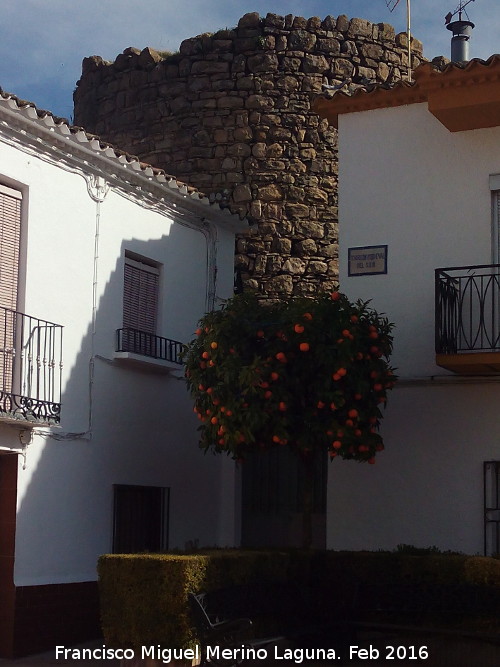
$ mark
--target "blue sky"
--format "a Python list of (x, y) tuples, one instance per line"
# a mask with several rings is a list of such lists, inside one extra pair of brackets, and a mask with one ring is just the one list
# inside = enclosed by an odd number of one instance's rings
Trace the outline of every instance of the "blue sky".
[[(221, 28), (234, 27), (243, 14), (254, 10), (263, 15), (271, 12), (283, 15), (290, 14), (306, 17), (347, 14), (350, 18), (359, 17), (373, 21), (390, 23), (400, 32), (406, 30), (406, 0), (401, 0), (392, 14), (386, 6), (386, 0), (174, 0), (87, 0), (80, 2), (69, 0), (3, 0), (2, 5), (2, 19), (0, 29), (0, 86), (6, 91), (33, 102), (39, 107), (68, 118), (72, 117), (72, 93), (80, 74), (82, 58), (91, 55), (99, 55), (111, 61), (128, 46), (142, 48), (149, 46), (162, 50), (176, 51), (183, 39), (205, 32), (214, 32)], [(424, 55), (429, 58), (450, 53), (450, 33), (444, 28), (444, 16), (458, 7), (460, 0), (411, 0), (412, 33), (424, 43)], [(469, 17), (476, 25), (470, 47), (471, 57), (485, 58), (500, 51), (500, 0), (472, 0), (467, 7)]]

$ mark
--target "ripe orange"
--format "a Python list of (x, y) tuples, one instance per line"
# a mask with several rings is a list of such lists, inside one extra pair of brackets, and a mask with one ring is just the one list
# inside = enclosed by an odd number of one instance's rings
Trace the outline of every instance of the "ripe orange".
[(195, 333), (197, 336), (201, 335), (202, 331), (202, 329), (201, 328), (197, 328), (195, 332)]
[(211, 423), (215, 425), (216, 423), (217, 425), (218, 421), (217, 417), (213, 416), (210, 420)]
[(287, 359), (285, 353), (283, 352), (278, 352), (275, 356), (277, 360), (283, 363), (286, 363)]
[(332, 443), (332, 447), (335, 449), (340, 449), (342, 446), (342, 442), (339, 440), (337, 440)]
[(303, 318), (310, 321), (311, 320), (314, 318), (310, 312), (307, 312), (303, 314)]
[(279, 410), (281, 411), (285, 411), (287, 410), (287, 406), (285, 402), (281, 401), (278, 406)]
[(331, 297), (332, 300), (335, 301), (339, 300), (341, 295), (340, 294), (338, 291), (334, 291), (336, 292), (332, 292)]
[(269, 391), (269, 390), (264, 393), (264, 397), (265, 399), (269, 399), (271, 398), (273, 394), (272, 395), (272, 391)]
[(356, 315), (351, 315), (350, 320), (353, 323), (357, 323), (359, 320), (358, 316)]
[(305, 342), (301, 342), (299, 346), (300, 351), (305, 352), (309, 351), (310, 347), (309, 343)]
[(359, 414), (357, 410), (356, 409), (352, 409), (348, 411), (348, 416), (353, 419), (358, 417)]
[(279, 374), (275, 372), (272, 372), (270, 376), (273, 381), (275, 381), (279, 379)]
[(210, 356), (208, 351), (204, 351), (201, 356), (202, 356), (203, 359), (209, 359), (209, 355)]
[(210, 343), (210, 345), (212, 349), (217, 349), (218, 345), (218, 343), (214, 341)]
[(294, 329), (295, 333), (297, 333), (299, 334), (304, 332), (304, 326), (300, 324), (295, 324)]

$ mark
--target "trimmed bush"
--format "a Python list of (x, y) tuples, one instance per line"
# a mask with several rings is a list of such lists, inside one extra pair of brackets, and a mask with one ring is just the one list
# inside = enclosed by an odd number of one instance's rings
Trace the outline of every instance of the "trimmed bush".
[(209, 592), (223, 588), (257, 582), (287, 581), (288, 553), (272, 552), (244, 552), (233, 550), (223, 550), (192, 555), (162, 554), (116, 555), (104, 555), (99, 559), (98, 566), (102, 626), (104, 637), (110, 646), (138, 648), (143, 645), (159, 644), (169, 648), (186, 648), (194, 645), (195, 637), (187, 612), (187, 592)]
[[(269, 601), (263, 598), (282, 590), (285, 599), (296, 600), (299, 608), (306, 598), (313, 602), (316, 613), (327, 622), (336, 617), (343, 619), (356, 600), (359, 614), (363, 614), (363, 605), (369, 605), (369, 599), (359, 592), (376, 588), (377, 602), (384, 609), (401, 603), (401, 595), (406, 590), (423, 591), (432, 598), (426, 601), (426, 610), (433, 614), (443, 613), (443, 624), (449, 620), (446, 616), (446, 606), (458, 599), (465, 614), (492, 616), (500, 603), (500, 560), (475, 556), (440, 554), (419, 555), (384, 552), (266, 551), (217, 550), (189, 555), (172, 554), (106, 555), (100, 558), (98, 566), (101, 606), (102, 629), (108, 645), (135, 648), (145, 645), (161, 645), (166, 648), (187, 648), (195, 645), (196, 639), (188, 614), (187, 595), (188, 591), (209, 593), (241, 586), (254, 593), (252, 602), (258, 608), (255, 597), (263, 596), (262, 609), (270, 609)], [(272, 619), (266, 617), (265, 634), (272, 629)], [(294, 595), (299, 588), (308, 593), (303, 597)], [(294, 611), (307, 614), (310, 610), (305, 607)]]

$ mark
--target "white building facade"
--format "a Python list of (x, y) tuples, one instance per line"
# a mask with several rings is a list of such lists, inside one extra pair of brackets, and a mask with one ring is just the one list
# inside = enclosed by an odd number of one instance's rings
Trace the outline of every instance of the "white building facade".
[(402, 544), (489, 555), (500, 551), (500, 420), (497, 412), (500, 399), (500, 301), (499, 260), (500, 143), (500, 63), (497, 56), (485, 61), (472, 61), (465, 66), (450, 64), (441, 71), (426, 63), (415, 70), (413, 84), (401, 83), (392, 88), (376, 87), (317, 101), (316, 110), (339, 129), (340, 286), (350, 298), (368, 300), (396, 324), (393, 361), (400, 379), (390, 398), (381, 428), (386, 447), (374, 466), (356, 466), (349, 462), (334, 462), (329, 471), (327, 547), (337, 549), (393, 549)]
[(0, 657), (19, 655), (94, 636), (98, 624), (96, 566), (98, 555), (115, 551), (153, 551), (190, 545), (234, 545), (239, 540), (234, 463), (221, 457), (205, 457), (197, 449), (197, 423), (182, 377), (180, 346), (191, 339), (199, 317), (233, 293), (234, 234), (247, 226), (190, 188), (56, 118), (3, 93), (0, 97), (0, 595)]

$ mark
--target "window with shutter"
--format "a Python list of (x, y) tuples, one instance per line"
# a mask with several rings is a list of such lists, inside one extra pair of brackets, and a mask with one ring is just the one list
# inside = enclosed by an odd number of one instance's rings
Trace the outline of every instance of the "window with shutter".
[(12, 391), (13, 376), (15, 323), (17, 306), (20, 240), (21, 212), (22, 193), (0, 184), (0, 389), (6, 392)]
[(124, 271), (123, 320), (123, 343), (128, 351), (154, 356), (155, 337), (157, 333), (158, 300), (159, 292), (159, 269), (154, 264), (126, 255)]

